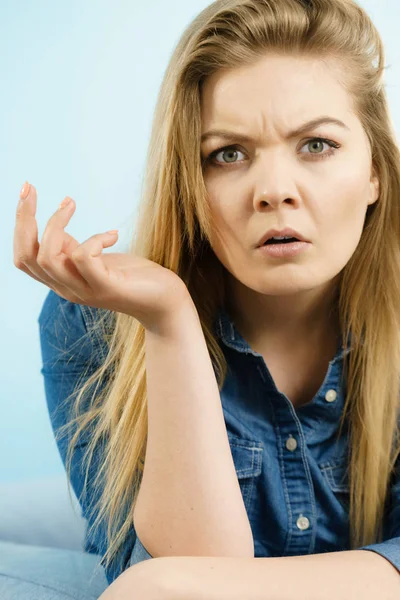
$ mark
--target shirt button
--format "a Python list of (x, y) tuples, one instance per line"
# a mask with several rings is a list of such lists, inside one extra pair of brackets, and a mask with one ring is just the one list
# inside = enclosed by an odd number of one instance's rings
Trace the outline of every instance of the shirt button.
[(335, 390), (331, 389), (326, 393), (325, 398), (327, 402), (331, 402), (335, 401), (337, 397), (337, 393)]
[(297, 447), (297, 442), (295, 438), (291, 436), (286, 440), (286, 448), (290, 451), (294, 451)]
[(301, 530), (305, 530), (309, 528), (310, 524), (309, 519), (307, 518), (302, 515), (298, 518), (297, 523), (297, 527)]

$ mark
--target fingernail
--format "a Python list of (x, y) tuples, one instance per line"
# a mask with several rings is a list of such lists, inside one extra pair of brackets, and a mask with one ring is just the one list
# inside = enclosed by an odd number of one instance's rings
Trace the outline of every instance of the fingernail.
[(26, 199), (29, 193), (30, 188), (30, 184), (26, 181), (22, 188), (20, 192), (20, 199), (22, 200)]
[(59, 209), (61, 209), (65, 207), (71, 203), (72, 201), (72, 199), (68, 197), (66, 197), (61, 203), (59, 207)]

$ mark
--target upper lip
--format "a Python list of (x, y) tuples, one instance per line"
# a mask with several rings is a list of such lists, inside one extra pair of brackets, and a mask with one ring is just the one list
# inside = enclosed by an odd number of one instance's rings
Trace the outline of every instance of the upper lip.
[(265, 242), (271, 238), (276, 236), (281, 237), (285, 236), (290, 237), (294, 237), (301, 241), (309, 242), (309, 240), (306, 240), (304, 236), (295, 230), (289, 227), (287, 227), (279, 231), (278, 229), (271, 229), (266, 232), (258, 242), (257, 247), (262, 246)]

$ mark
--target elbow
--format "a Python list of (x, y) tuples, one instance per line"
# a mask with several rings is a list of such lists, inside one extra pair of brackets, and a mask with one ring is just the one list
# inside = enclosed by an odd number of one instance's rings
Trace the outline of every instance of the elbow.
[(174, 535), (175, 543), (172, 543), (170, 535), (163, 534), (162, 529), (156, 526), (154, 520), (143, 519), (135, 511), (133, 519), (135, 532), (148, 553), (154, 558), (172, 556), (207, 556), (224, 557), (247, 558), (254, 558), (254, 544), (250, 526), (250, 536), (246, 531), (246, 537), (236, 538), (233, 544), (233, 540), (221, 539), (213, 539), (211, 545), (209, 540), (201, 539), (199, 535), (195, 540), (194, 536), (182, 537), (178, 541)]

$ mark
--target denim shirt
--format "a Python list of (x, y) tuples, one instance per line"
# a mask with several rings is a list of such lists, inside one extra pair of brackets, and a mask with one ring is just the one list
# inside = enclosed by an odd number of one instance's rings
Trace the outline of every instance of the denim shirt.
[[(254, 557), (278, 557), (350, 550), (348, 456), (348, 427), (344, 428), (340, 440), (336, 438), (346, 392), (341, 386), (343, 355), (352, 350), (343, 348), (340, 339), (335, 357), (331, 360), (323, 383), (314, 398), (305, 405), (295, 408), (285, 394), (279, 392), (262, 356), (253, 350), (239, 332), (225, 310), (221, 307), (215, 318), (214, 329), (228, 364), (228, 374), (220, 394), (227, 434), (240, 488), (252, 531), (254, 544)], [(60, 403), (73, 391), (84, 371), (89, 367), (88, 376), (104, 361), (107, 348), (104, 340), (84, 335), (96, 318), (97, 309), (67, 301), (51, 290), (45, 300), (39, 319), (45, 393), (52, 426), (54, 432), (67, 421), (66, 409)], [(390, 496), (385, 513), (382, 542), (363, 546), (359, 550), (373, 551), (384, 557), (400, 572), (400, 463), (398, 459), (390, 488)], [(73, 456), (71, 484), (80, 502), (83, 515), (90, 526), (94, 519), (88, 505), (97, 499), (91, 486), (98, 466), (102, 461), (102, 445), (98, 447), (90, 470), (85, 499), (81, 499), (84, 476), (79, 470), (80, 461), (91, 432), (87, 428)], [(144, 547), (136, 534), (132, 523), (126, 542), (106, 571), (107, 580), (110, 584), (129, 566), (153, 558)], [(92, 537), (86, 532), (84, 550), (102, 556), (106, 550), (105, 526), (101, 526)], [(64, 437), (57, 445), (64, 464), (66, 459), (66, 442)]]

